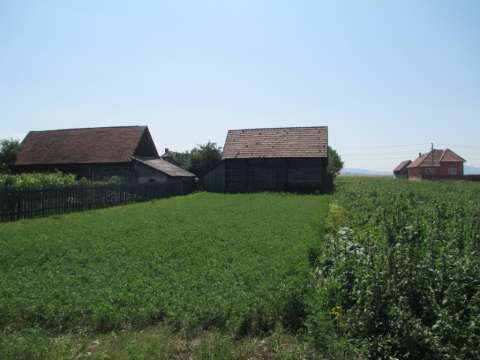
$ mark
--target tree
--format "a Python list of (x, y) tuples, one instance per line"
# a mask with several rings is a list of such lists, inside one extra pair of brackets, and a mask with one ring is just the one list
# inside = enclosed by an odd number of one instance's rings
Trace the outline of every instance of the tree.
[(191, 153), (190, 151), (187, 151), (183, 152), (176, 152), (175, 155), (175, 159), (174, 157), (175, 162), (177, 162), (179, 166), (185, 169), (189, 169), (190, 168), (191, 160)]
[(210, 141), (203, 145), (199, 145), (190, 151), (190, 156), (188, 170), (200, 177), (204, 176), (209, 171), (219, 162), (221, 161), (222, 155), (222, 151), (220, 147), (217, 147), (217, 144)]
[(20, 145), (18, 140), (14, 139), (4, 139), (0, 141), (0, 173), (10, 173), (15, 162), (16, 158)]
[(328, 149), (328, 162), (327, 171), (333, 178), (338, 175), (343, 168), (344, 164), (340, 156), (336, 150), (329, 146)]

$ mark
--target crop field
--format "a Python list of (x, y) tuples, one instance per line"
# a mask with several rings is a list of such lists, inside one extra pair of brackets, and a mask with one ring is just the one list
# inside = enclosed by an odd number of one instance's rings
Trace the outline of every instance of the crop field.
[(339, 177), (334, 195), (252, 194), (225, 195), (203, 193), (107, 209), (0, 225), (0, 358), (13, 359), (151, 359), (389, 359), (479, 359), (480, 353), (480, 184), (459, 181), (443, 182), (412, 182), (381, 178), (355, 178)]
[(336, 337), (342, 337), (372, 358), (425, 359), (480, 359), (480, 184), (459, 181), (445, 182), (414, 182), (367, 178), (340, 178), (330, 210), (328, 232), (319, 257), (319, 265), (316, 271), (317, 287), (309, 315), (309, 328), (317, 348), (325, 348), (332, 338), (328, 332), (333, 328)]
[(275, 194), (225, 195), (200, 193), (191, 195), (114, 208), (39, 219), (0, 224), (0, 328), (6, 334), (34, 329), (54, 335), (83, 331), (90, 334), (122, 330), (139, 329), (162, 322), (173, 329), (222, 329), (237, 335), (254, 334), (271, 330), (279, 322), (286, 328), (300, 327), (304, 313), (303, 299), (310, 270), (307, 254), (309, 248), (318, 247), (323, 233), (323, 226), (328, 208), (329, 196)]

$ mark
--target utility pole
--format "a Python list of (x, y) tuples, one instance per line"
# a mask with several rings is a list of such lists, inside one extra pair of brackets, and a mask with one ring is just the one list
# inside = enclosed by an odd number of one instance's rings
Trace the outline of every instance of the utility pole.
[(432, 141), (431, 146), (431, 155), (432, 171), (431, 169), (432, 174), (432, 178), (433, 178), (434, 170), (434, 144)]

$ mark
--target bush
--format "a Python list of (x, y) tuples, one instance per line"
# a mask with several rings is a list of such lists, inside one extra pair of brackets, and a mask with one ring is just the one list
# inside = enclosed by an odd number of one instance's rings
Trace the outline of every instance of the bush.
[(8, 188), (19, 189), (34, 188), (57, 187), (80, 185), (85, 186), (95, 184), (102, 185), (100, 184), (114, 185), (118, 185), (122, 183), (121, 177), (113, 176), (106, 181), (97, 181), (93, 182), (83, 177), (78, 180), (74, 174), (66, 174), (58, 171), (53, 173), (27, 173), (16, 175), (0, 175), (0, 188)]
[(320, 257), (320, 266), (316, 269), (317, 291), (311, 302), (312, 306), (309, 328), (314, 344), (321, 347), (325, 338), (325, 318), (333, 322), (336, 333), (360, 344), (366, 348), (371, 358), (434, 359), (451, 359), (480, 358), (480, 270), (479, 249), (477, 243), (478, 232), (479, 184), (453, 183), (403, 184), (385, 180), (363, 180), (353, 179), (343, 181), (337, 200), (348, 210), (344, 221), (351, 227), (338, 229), (332, 224)]
[(118, 176), (112, 176), (107, 182), (108, 184), (117, 185), (121, 184), (121, 182), (122, 182), (120, 177)]
[(0, 188), (4, 187), (20, 189), (29, 188), (36, 188), (60, 186), (67, 186), (76, 184), (76, 179), (75, 175), (70, 174), (66, 174), (59, 172), (53, 173), (28, 173), (16, 175), (0, 175)]

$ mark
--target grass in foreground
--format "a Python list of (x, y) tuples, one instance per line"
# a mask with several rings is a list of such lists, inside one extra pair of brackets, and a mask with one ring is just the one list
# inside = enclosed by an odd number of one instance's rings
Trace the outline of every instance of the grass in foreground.
[(124, 330), (90, 336), (79, 334), (69, 334), (53, 337), (38, 329), (30, 329), (5, 335), (0, 338), (0, 353), (3, 359), (27, 360), (44, 359), (93, 359), (97, 360), (104, 359), (128, 360), (135, 359), (225, 359), (322, 359), (299, 337), (282, 331), (278, 331), (259, 337), (247, 337), (237, 338), (217, 330), (206, 330), (188, 334), (182, 331), (175, 331), (165, 325), (158, 325), (139, 330)]
[(287, 328), (295, 328), (302, 325), (305, 310), (304, 303), (310, 271), (307, 254), (309, 248), (319, 246), (329, 197), (277, 194), (227, 195), (201, 193), (192, 195), (114, 208), (0, 225), (0, 327), (5, 334), (35, 327), (56, 335), (84, 331), (91, 333), (144, 328), (161, 321), (173, 329), (222, 329), (238, 336), (269, 331), (279, 324)]

